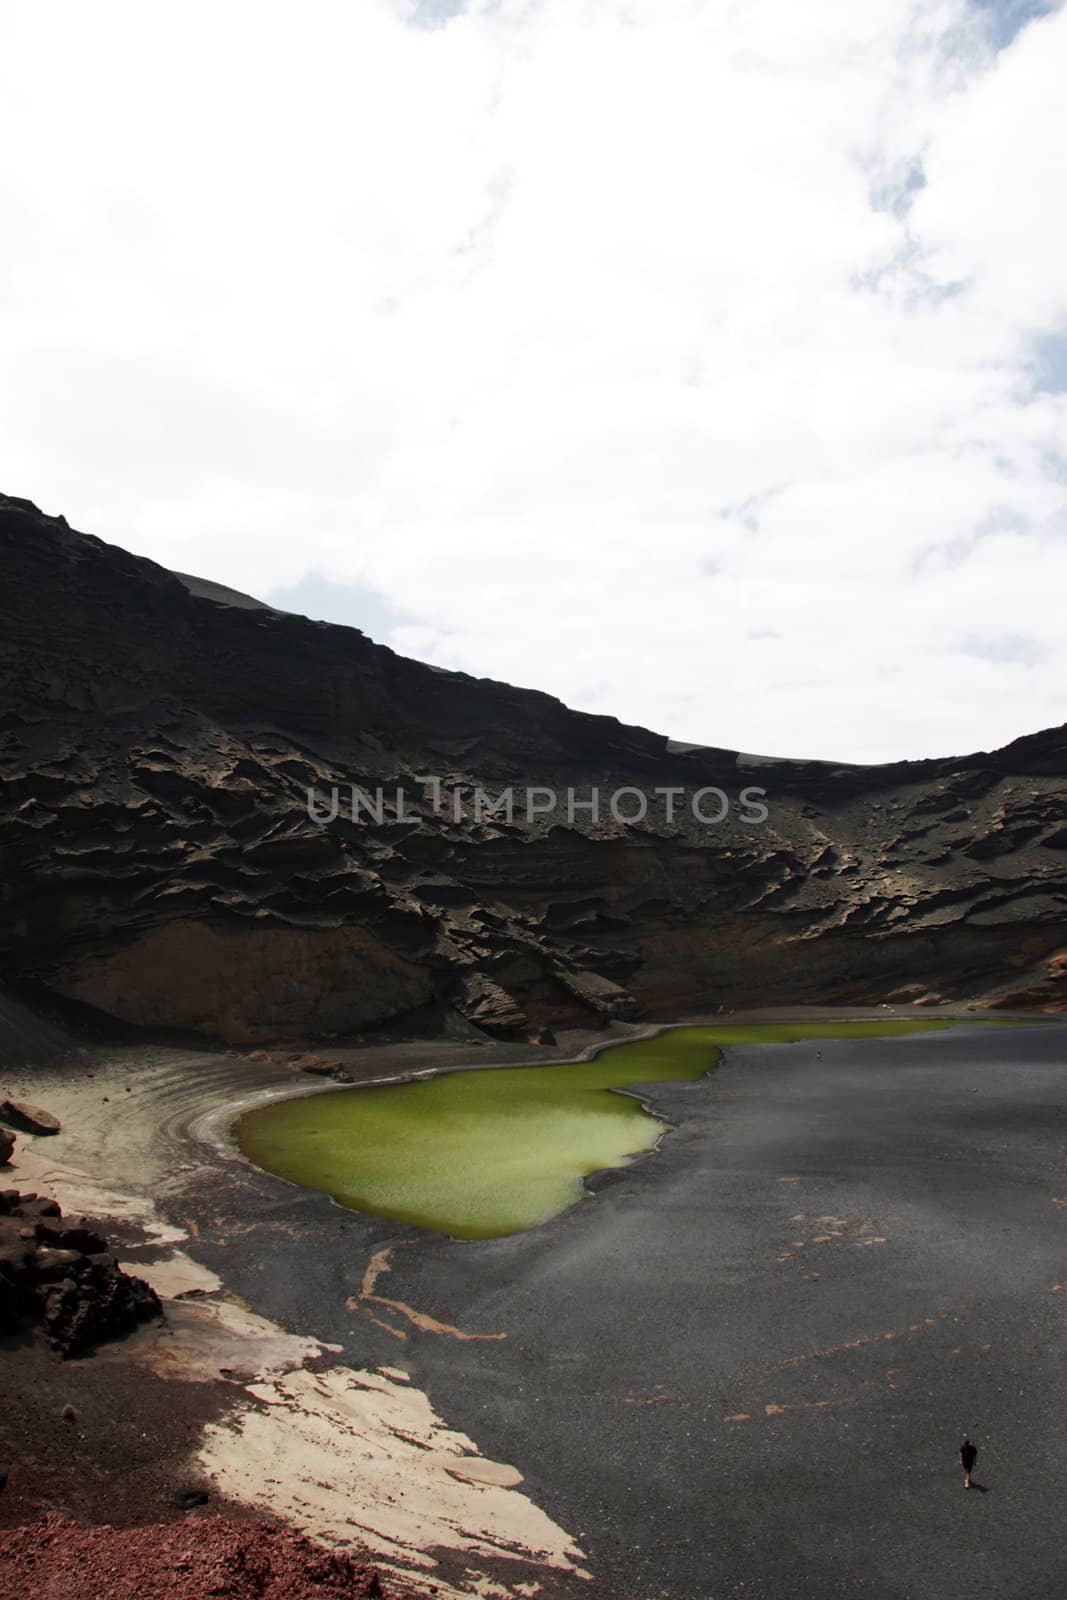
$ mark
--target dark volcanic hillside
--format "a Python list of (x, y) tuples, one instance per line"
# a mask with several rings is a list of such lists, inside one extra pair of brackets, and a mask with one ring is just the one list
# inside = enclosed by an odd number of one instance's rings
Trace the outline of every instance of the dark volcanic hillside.
[[(165, 569), (75, 531), (24, 501), (0, 498), (3, 574), (0, 958), (5, 972), (137, 1023), (192, 1028), (236, 1042), (345, 1034), (433, 1002), (498, 1032), (634, 1012), (840, 999), (879, 1001), (905, 986), (958, 999), (1067, 1004), (1067, 729), (1026, 737), (993, 754), (865, 768), (748, 758), (729, 751), (672, 749), (662, 735), (569, 711), (551, 697), (406, 661), (353, 630), (203, 597)], [(307, 793), (404, 787), (408, 815), (317, 824), (308, 817)], [(526, 786), (572, 787), (584, 800), (594, 784), (602, 791), (603, 818), (522, 815)], [(685, 789), (672, 825), (655, 796), (643, 823), (616, 822), (606, 797), (620, 787)], [(516, 786), (515, 819), (452, 815), (451, 788)], [(706, 785), (727, 791), (732, 812), (717, 828), (696, 822), (687, 798)], [(767, 822), (743, 823), (737, 797), (747, 785), (766, 788)], [(438, 775), (449, 803), (436, 814), (415, 775)]]

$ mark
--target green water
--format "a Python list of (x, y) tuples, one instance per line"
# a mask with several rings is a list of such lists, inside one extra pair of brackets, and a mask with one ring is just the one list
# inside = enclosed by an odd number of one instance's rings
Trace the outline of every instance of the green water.
[(948, 1019), (905, 1021), (679, 1028), (653, 1039), (615, 1046), (590, 1062), (454, 1073), (423, 1081), (292, 1098), (248, 1113), (237, 1127), (241, 1151), (260, 1167), (300, 1185), (327, 1193), (344, 1206), (468, 1239), (499, 1237), (534, 1227), (588, 1194), (581, 1181), (593, 1172), (620, 1165), (655, 1146), (667, 1127), (631, 1097), (605, 1092), (658, 1081), (695, 1080), (717, 1066), (720, 1046), (820, 1039), (862, 1039), (940, 1030), (958, 1025)]

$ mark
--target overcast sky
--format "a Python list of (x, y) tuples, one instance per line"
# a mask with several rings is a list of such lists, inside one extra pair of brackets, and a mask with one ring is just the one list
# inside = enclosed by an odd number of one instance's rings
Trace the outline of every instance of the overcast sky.
[(396, 649), (451, 668), (512, 681), (683, 739), (775, 754), (875, 760), (987, 749), (1067, 716), (1067, 11), (1025, 0), (327, 0), (0, 4), (4, 89), (0, 104), (0, 486), (106, 540), (309, 614), (355, 624)]

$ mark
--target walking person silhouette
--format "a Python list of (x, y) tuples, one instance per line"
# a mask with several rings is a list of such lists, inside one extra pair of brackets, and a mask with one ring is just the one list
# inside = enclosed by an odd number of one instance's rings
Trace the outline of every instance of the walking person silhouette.
[(977, 1455), (977, 1449), (966, 1436), (960, 1447), (959, 1457), (965, 1476), (964, 1488), (969, 1490), (972, 1486), (972, 1474)]

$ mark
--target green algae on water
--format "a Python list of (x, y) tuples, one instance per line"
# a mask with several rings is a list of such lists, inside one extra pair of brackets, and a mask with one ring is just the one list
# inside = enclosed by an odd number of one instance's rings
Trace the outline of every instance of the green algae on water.
[(310, 1095), (277, 1102), (247, 1114), (238, 1125), (240, 1149), (255, 1164), (296, 1184), (327, 1193), (343, 1206), (467, 1239), (502, 1237), (537, 1226), (588, 1194), (582, 1180), (596, 1171), (620, 1166), (654, 1148), (668, 1127), (631, 1095), (609, 1092), (657, 1082), (694, 1080), (715, 1069), (722, 1046), (821, 1039), (863, 1039), (941, 1030), (958, 1025), (951, 1019), (904, 1021), (689, 1027), (610, 1048), (591, 1061), (544, 1066), (472, 1070), (420, 1081)]

